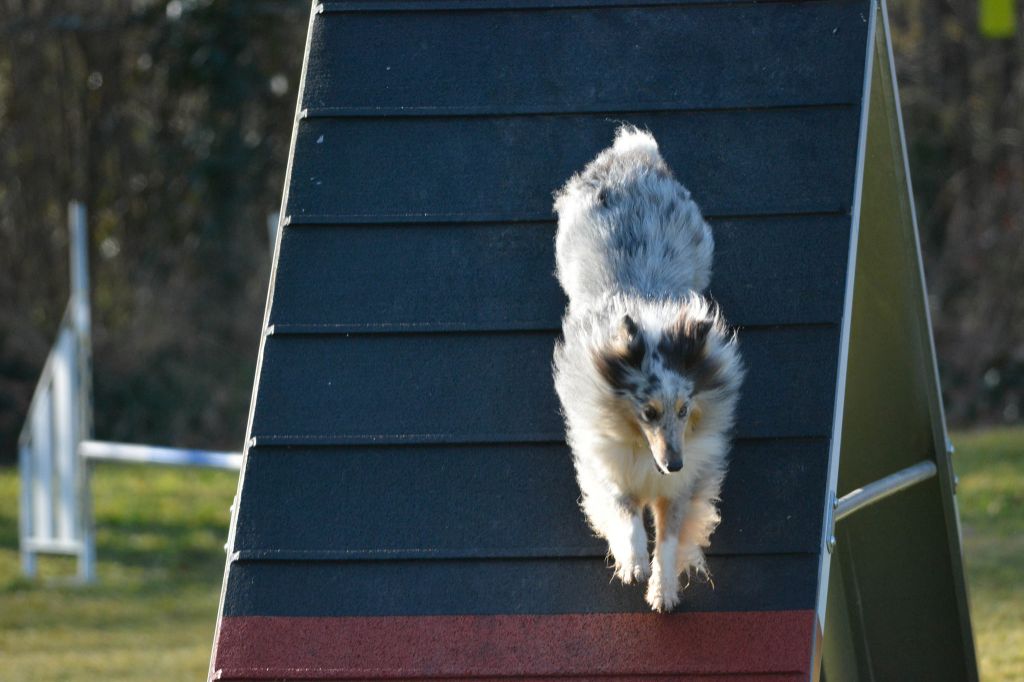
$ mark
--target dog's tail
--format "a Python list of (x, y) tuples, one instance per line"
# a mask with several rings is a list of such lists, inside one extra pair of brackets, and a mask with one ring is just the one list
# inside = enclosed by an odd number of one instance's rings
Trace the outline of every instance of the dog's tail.
[(690, 290), (703, 291), (710, 283), (714, 244), (712, 233), (687, 189), (677, 181), (660, 153), (658, 144), (651, 132), (626, 123), (617, 129), (613, 144), (602, 152), (556, 194), (555, 208), (559, 218), (556, 252), (557, 274), (574, 307), (595, 298), (608, 289), (636, 289), (655, 296), (676, 296)]
[(651, 165), (663, 164), (657, 142), (650, 132), (630, 124), (624, 124), (617, 129), (612, 149), (619, 154), (639, 153), (649, 155)]
[[(657, 243), (666, 256), (655, 268), (671, 289), (683, 288), (703, 291), (710, 283), (714, 244), (712, 233), (688, 190), (677, 181), (661, 155), (658, 143), (650, 132), (633, 125), (625, 124), (618, 128), (610, 153), (621, 158), (620, 166), (640, 169), (635, 186), (642, 197), (630, 211), (630, 220), (638, 214), (636, 205), (643, 207), (640, 213), (650, 224), (656, 225), (649, 237)], [(657, 275), (647, 272), (643, 280), (648, 281)], [(652, 263), (646, 262), (644, 266), (651, 269)], [(607, 179), (615, 182), (621, 180), (613, 177)]]

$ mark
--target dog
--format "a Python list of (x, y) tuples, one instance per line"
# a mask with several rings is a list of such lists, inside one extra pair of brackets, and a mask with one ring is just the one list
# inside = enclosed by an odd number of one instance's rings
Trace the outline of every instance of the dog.
[[(649, 580), (644, 598), (655, 611), (670, 612), (680, 601), (680, 576), (695, 574), (710, 580), (704, 552), (720, 519), (717, 504), (726, 469), (731, 430), (744, 372), (735, 332), (728, 328), (716, 304), (702, 294), (710, 282), (714, 244), (712, 232), (688, 191), (674, 179), (651, 133), (629, 125), (618, 128), (614, 142), (554, 194), (558, 223), (555, 247), (557, 277), (569, 300), (563, 320), (563, 336), (554, 349), (553, 370), (581, 494), (580, 505), (594, 532), (607, 541), (616, 576), (625, 584)], [(648, 508), (653, 518), (655, 542), (652, 561), (643, 515)]]

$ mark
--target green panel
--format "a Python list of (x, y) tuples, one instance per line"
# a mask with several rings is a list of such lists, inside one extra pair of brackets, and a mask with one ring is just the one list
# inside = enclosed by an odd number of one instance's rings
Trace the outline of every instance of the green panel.
[(958, 680), (978, 678), (965, 591), (951, 469), (945, 445), (945, 427), (937, 383), (916, 230), (904, 158), (902, 133), (883, 16), (879, 18), (872, 81), (846, 389), (838, 491), (840, 495), (928, 458), (938, 461), (939, 476), (866, 509), (839, 523), (840, 546), (832, 567), (843, 574), (846, 626), (826, 628), (825, 652), (842, 647), (833, 638), (850, 639), (862, 680)]
[[(842, 571), (842, 561), (836, 561), (830, 570), (822, 661), (822, 682), (856, 682), (862, 679), (858, 662), (858, 651), (855, 636), (859, 636), (859, 605), (856, 601), (851, 602), (845, 588), (846, 577)], [(849, 546), (844, 543), (844, 548)]]

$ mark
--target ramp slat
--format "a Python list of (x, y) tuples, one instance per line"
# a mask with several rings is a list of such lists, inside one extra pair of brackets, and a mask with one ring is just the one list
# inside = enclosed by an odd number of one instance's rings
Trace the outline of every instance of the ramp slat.
[(760, 673), (807, 675), (806, 642), (814, 627), (812, 610), (752, 613), (697, 613), (656, 616), (633, 614), (387, 618), (225, 618), (219, 642), (225, 653), (216, 661), (220, 679), (279, 679), (283, 677), (308, 679), (456, 677), (506, 677), (572, 675), (582, 669), (604, 679), (606, 675), (688, 675), (716, 677)]
[[(822, 3), (813, 13), (793, 3), (698, 6), (571, 8), (555, 11), (494, 8), (494, 3), (477, 3), (483, 11), (454, 13), (445, 11), (346, 13), (326, 13), (315, 26), (303, 104), (311, 113), (326, 109), (334, 112), (409, 115), (446, 113), (616, 112), (658, 109), (747, 107), (858, 102), (861, 95), (862, 48), (868, 24), (857, 20), (864, 3), (848, 1)], [(835, 31), (840, 24), (854, 29)], [(780, 31), (790, 38), (779, 42)]]
[[(295, 226), (284, 228), (271, 316), (275, 330), (398, 331), (558, 329), (567, 302), (553, 274), (554, 222), (504, 224)], [(848, 216), (795, 216), (713, 221), (716, 249), (711, 294), (721, 305), (730, 323), (740, 325), (838, 322), (842, 312), (842, 294), (847, 260), (849, 220)]]
[(552, 216), (551, 192), (607, 145), (621, 119), (647, 127), (656, 135), (667, 161), (710, 216), (849, 211), (853, 187), (852, 167), (856, 148), (858, 112), (853, 106), (757, 110), (566, 115), (400, 118), (335, 118), (300, 121), (286, 212), (292, 222), (391, 222), (397, 218), (431, 222), (450, 220), (469, 221), (546, 220)]
[[(321, 335), (273, 336), (267, 338), (253, 428), (256, 441), (265, 444), (313, 444), (414, 442), (498, 442), (561, 441), (564, 431), (549, 367), (556, 334), (549, 332), (510, 333)], [(739, 341), (749, 370), (741, 397), (736, 429), (740, 437), (816, 437), (830, 434), (838, 333), (835, 326), (743, 329)]]
[[(650, 608), (643, 600), (643, 585), (624, 586), (614, 580), (604, 558), (362, 561), (234, 561), (228, 582), (224, 615), (323, 616), (370, 616), (532, 614), (630, 612), (650, 614)], [(796, 555), (712, 556), (709, 563), (715, 587), (695, 578), (683, 594), (682, 611), (785, 610), (814, 608), (818, 555)]]
[[(556, 444), (289, 448), (253, 448), (249, 451), (234, 550), (314, 559), (318, 557), (386, 559), (398, 553), (423, 556), (463, 554), (470, 556), (605, 556), (608, 547), (589, 530), (577, 504), (579, 494), (568, 448)], [(721, 505), (722, 522), (713, 537), (711, 552), (717, 554), (816, 552), (820, 544), (821, 510), (827, 465), (828, 440), (741, 441), (734, 447)], [(817, 491), (813, 494), (793, 495), (793, 490)]]

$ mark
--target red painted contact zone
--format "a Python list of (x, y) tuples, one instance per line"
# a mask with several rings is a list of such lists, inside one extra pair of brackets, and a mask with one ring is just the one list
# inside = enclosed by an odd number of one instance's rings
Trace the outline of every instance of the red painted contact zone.
[(293, 617), (239, 616), (223, 618), (216, 646), (214, 680), (289, 680), (517, 677), (538, 680), (569, 676), (598, 676), (621, 679), (670, 675), (677, 679), (697, 679), (729, 675), (730, 682), (749, 679), (768, 680), (809, 679), (816, 616), (812, 610), (763, 612), (715, 612), (662, 615), (639, 613), (540, 615), (356, 617)]

